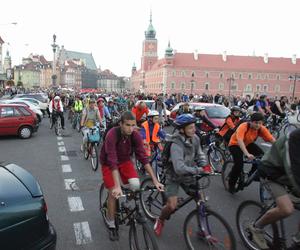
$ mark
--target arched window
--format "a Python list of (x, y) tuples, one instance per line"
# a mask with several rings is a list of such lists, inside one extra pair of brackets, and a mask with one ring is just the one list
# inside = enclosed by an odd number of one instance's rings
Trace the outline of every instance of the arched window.
[(204, 86), (205, 91), (206, 90), (209, 90), (209, 82), (206, 82)]

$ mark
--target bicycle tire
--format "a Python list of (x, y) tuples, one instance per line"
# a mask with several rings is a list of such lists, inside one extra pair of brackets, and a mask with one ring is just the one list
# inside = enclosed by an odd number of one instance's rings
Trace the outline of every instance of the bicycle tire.
[(297, 129), (297, 126), (294, 124), (286, 124), (283, 129), (284, 135), (288, 135), (286, 134), (290, 133), (296, 129)]
[(84, 150), (83, 148), (84, 159), (87, 160), (88, 160), (90, 154), (89, 151), (89, 147), (88, 143), (86, 143), (88, 144), (83, 146)]
[(297, 121), (300, 122), (300, 109), (299, 112), (297, 116)]
[(142, 181), (141, 186), (141, 190), (143, 190), (140, 195), (140, 200), (142, 209), (148, 219), (155, 221), (156, 218), (158, 218), (163, 207), (164, 203), (164, 201), (163, 194), (157, 190), (153, 183), (151, 178), (147, 177)]
[[(228, 181), (229, 175), (234, 164), (234, 162), (232, 161), (226, 161), (223, 166), (222, 169), (222, 174), (221, 172), (222, 180), (223, 184), (226, 191), (230, 190), (229, 189)], [(232, 164), (231, 166), (228, 164)]]
[(106, 216), (107, 210), (107, 204), (108, 194), (107, 190), (104, 185), (104, 183), (101, 184), (99, 191), (99, 210), (101, 213), (103, 218), (104, 224), (108, 227)]
[[(141, 250), (145, 249), (150, 250), (159, 250), (158, 245), (155, 237), (153, 232), (150, 228), (146, 222), (141, 223), (137, 222), (134, 222), (130, 224), (129, 235), (129, 242), (130, 250)], [(140, 230), (137, 230), (137, 226), (141, 226), (142, 228), (142, 232), (137, 232)], [(144, 244), (140, 241), (145, 241)]]
[(96, 144), (92, 144), (91, 147), (91, 158), (90, 156), (91, 160), (92, 170), (95, 171), (97, 170), (99, 165), (98, 156), (98, 150)]
[[(261, 250), (258, 246), (257, 247), (253, 241), (252, 243), (251, 234), (247, 228), (244, 229), (244, 225), (246, 226), (255, 221), (261, 214), (265, 212), (264, 210), (265, 210), (264, 206), (260, 203), (255, 201), (249, 200), (245, 200), (247, 201), (242, 202), (238, 208), (236, 215), (236, 223), (239, 235), (243, 242), (246, 247), (251, 250)], [(278, 229), (276, 224), (272, 224), (268, 229), (267, 236), (267, 243), (270, 248), (271, 249), (275, 249), (271, 247), (273, 246), (272, 242), (274, 238), (278, 237)], [(256, 207), (257, 211), (258, 214), (253, 215), (253, 219), (248, 218), (251, 216), (248, 213), (246, 217), (248, 219), (245, 221), (241, 221), (242, 213), (246, 208), (251, 206)]]
[[(209, 232), (210, 237), (206, 234), (199, 231), (199, 228), (204, 228), (198, 224), (200, 224), (199, 214), (198, 209), (196, 209), (189, 213), (184, 222), (183, 231), (186, 244), (189, 250), (200, 249), (219, 249), (236, 250), (236, 241), (232, 230), (230, 226), (226, 220), (222, 216), (216, 212), (208, 208), (205, 208), (205, 223), (210, 223), (206, 227)], [(195, 236), (196, 243), (192, 243), (192, 236)], [(192, 227), (192, 224), (196, 224), (195, 229), (196, 227), (195, 233)], [(218, 221), (218, 225), (214, 224)], [(222, 242), (218, 241), (222, 238)], [(218, 248), (214, 248), (215, 244)], [(214, 221), (212, 218), (217, 219)], [(222, 224), (223, 228), (220, 227)]]
[[(219, 149), (215, 147), (212, 149), (211, 147), (207, 152), (207, 156), (209, 164), (212, 166), (215, 172), (221, 172), (222, 170), (223, 165), (225, 161), (225, 157), (222, 151)], [(216, 163), (218, 163), (218, 161), (220, 165), (217, 166)]]

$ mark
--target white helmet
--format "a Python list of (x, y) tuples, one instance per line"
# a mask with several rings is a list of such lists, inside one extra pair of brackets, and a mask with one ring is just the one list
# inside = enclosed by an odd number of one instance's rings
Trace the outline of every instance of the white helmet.
[(159, 116), (159, 112), (155, 110), (151, 110), (148, 114), (147, 117), (150, 117)]
[(54, 100), (60, 100), (60, 97), (59, 96), (55, 96)]

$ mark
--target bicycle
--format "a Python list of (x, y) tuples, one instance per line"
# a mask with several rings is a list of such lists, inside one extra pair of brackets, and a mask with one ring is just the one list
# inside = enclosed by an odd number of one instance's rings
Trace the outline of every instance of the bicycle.
[[(135, 191), (122, 187), (122, 191), (123, 193), (122, 197), (116, 200), (117, 205), (116, 206), (117, 210), (115, 220), (115, 224), (117, 231), (120, 225), (124, 225), (129, 226), (129, 245), (131, 250), (140, 250), (144, 249), (153, 250), (157, 250), (158, 246), (153, 232), (150, 228), (145, 217), (142, 214), (139, 206), (139, 202), (141, 190)], [(100, 204), (99, 205), (99, 209), (102, 215), (104, 222), (105, 226), (109, 229), (106, 216), (108, 210), (107, 206), (108, 192), (103, 183), (100, 188), (99, 197)], [(123, 201), (122, 198), (126, 198)]]
[[(276, 206), (276, 202), (274, 201), (270, 204), (260, 203), (256, 201), (247, 200), (241, 203), (237, 211), (236, 217), (236, 221), (239, 234), (243, 242), (249, 249), (254, 250), (259, 250), (260, 248), (253, 242), (253, 238), (252, 234), (249, 229), (249, 226), (259, 220), (267, 211)], [(275, 250), (298, 249), (295, 245), (288, 247), (288, 241), (286, 235), (284, 221), (282, 218), (279, 222), (268, 225), (265, 229), (265, 238), (267, 242), (269, 249)], [(300, 211), (300, 204), (298, 203), (296, 204), (294, 203), (296, 209)]]
[(86, 145), (84, 147), (83, 154), (84, 152), (84, 157), (87, 161), (90, 156), (92, 168), (95, 172), (98, 168), (99, 163), (98, 158), (98, 151), (97, 146), (99, 142), (100, 138), (99, 133), (99, 129), (97, 126), (93, 126), (95, 127), (90, 128), (87, 136), (88, 140)]
[[(276, 124), (275, 126), (271, 125), (271, 128), (269, 128), (274, 134), (274, 136), (276, 136), (277, 140), (280, 136), (281, 131), (283, 131), (284, 135), (286, 135), (291, 132), (298, 128), (297, 127), (295, 124), (290, 123), (289, 119), (289, 115), (290, 117), (291, 113), (287, 112), (285, 117), (283, 118), (281, 122)], [(280, 117), (278, 116), (276, 116), (278, 121), (279, 118), (280, 120)]]
[(72, 128), (78, 130), (76, 131), (80, 132), (80, 124), (81, 116), (81, 112), (75, 112), (73, 116), (72, 123)]
[[(193, 177), (195, 181), (195, 185), (189, 187), (188, 198), (178, 198), (179, 202), (175, 212), (189, 203), (194, 200), (197, 208), (190, 212), (185, 219), (183, 228), (184, 238), (189, 250), (200, 249), (229, 249), (233, 250), (236, 249), (236, 241), (232, 230), (230, 226), (223, 217), (213, 210), (207, 205), (207, 198), (204, 192), (204, 189), (208, 188), (210, 184), (210, 176), (215, 176), (220, 174), (211, 173), (211, 174), (204, 173)], [(154, 220), (159, 216), (162, 209), (166, 202), (166, 199), (163, 192), (159, 192), (154, 186), (151, 179), (147, 178), (141, 183), (141, 189), (144, 190), (141, 194), (141, 205), (147, 218)], [(165, 184), (165, 175), (161, 183)]]
[[(259, 157), (252, 160), (244, 159), (243, 164), (243, 171), (241, 171), (240, 175), (237, 180), (235, 188), (235, 192), (242, 191), (245, 187), (249, 186), (252, 182), (259, 179), (257, 168), (260, 162), (260, 157)], [(225, 162), (223, 166), (221, 176), (222, 174), (222, 180), (226, 191), (229, 191), (229, 182), (228, 184), (229, 179), (229, 175), (232, 170), (234, 164), (233, 160), (230, 160)], [(250, 171), (246, 170), (245, 164), (251, 165), (251, 169)]]
[[(55, 121), (53, 125), (55, 133), (57, 136), (61, 136), (62, 134), (61, 118), (60, 117), (57, 112), (54, 112), (53, 110), (52, 116), (54, 116), (54, 119)], [(51, 121), (52, 123), (52, 119), (51, 117)]]

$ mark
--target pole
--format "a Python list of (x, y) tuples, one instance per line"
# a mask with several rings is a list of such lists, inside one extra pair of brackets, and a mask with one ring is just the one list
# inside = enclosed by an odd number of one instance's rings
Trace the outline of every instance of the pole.
[(295, 91), (297, 76), (298, 78), (297, 74), (295, 74), (294, 79), (293, 91), (292, 96), (292, 101), (294, 102)]

